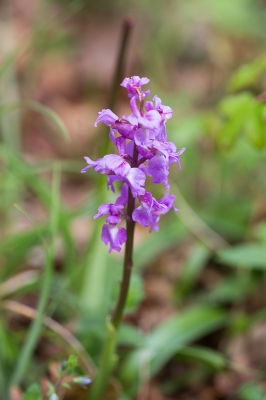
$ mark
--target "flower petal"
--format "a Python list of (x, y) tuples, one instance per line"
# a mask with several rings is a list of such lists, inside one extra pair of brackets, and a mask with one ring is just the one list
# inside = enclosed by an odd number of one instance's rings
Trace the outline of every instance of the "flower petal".
[(106, 245), (110, 244), (109, 252), (111, 252), (115, 250), (119, 252), (121, 251), (121, 246), (127, 239), (126, 231), (125, 228), (118, 228), (117, 225), (109, 224), (104, 224), (102, 230), (101, 239), (104, 243)]
[(107, 125), (107, 126), (112, 127), (115, 122), (115, 121), (119, 119), (120, 118), (109, 109), (103, 109), (102, 111), (98, 113), (98, 117), (95, 122), (93, 126), (97, 127), (98, 122), (102, 122)]

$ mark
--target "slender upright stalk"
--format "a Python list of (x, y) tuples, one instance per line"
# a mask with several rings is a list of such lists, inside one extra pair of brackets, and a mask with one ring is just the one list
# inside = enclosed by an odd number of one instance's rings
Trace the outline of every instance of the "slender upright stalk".
[[(132, 216), (135, 206), (135, 199), (132, 195), (131, 190), (128, 190), (128, 197), (127, 214), (129, 218), (126, 222), (127, 239), (125, 247), (125, 251), (123, 267), (123, 275), (118, 298), (117, 303), (114, 310), (111, 318), (111, 322), (116, 330), (120, 323), (122, 315), (125, 305), (130, 284), (130, 280), (133, 263), (133, 251), (134, 235), (135, 221), (133, 221)], [(134, 166), (137, 165), (138, 153), (135, 144), (134, 149), (133, 160)]]
[[(105, 341), (98, 374), (89, 395), (89, 400), (97, 400), (101, 398), (108, 381), (109, 376), (114, 365), (114, 355), (116, 344), (117, 329), (118, 329), (126, 302), (130, 284), (130, 280), (133, 263), (133, 251), (134, 233), (135, 223), (132, 219), (132, 214), (135, 207), (135, 199), (132, 195), (131, 191), (129, 189), (128, 194), (127, 216), (129, 217), (126, 223), (127, 238), (125, 250), (123, 269), (123, 275), (117, 302), (110, 320), (107, 319), (107, 336)], [(135, 145), (134, 149), (133, 160), (134, 158), (133, 164), (137, 166), (138, 153)]]
[(112, 316), (111, 321), (113, 325), (116, 329), (118, 328), (126, 301), (130, 283), (130, 279), (133, 263), (133, 247), (134, 233), (135, 223), (132, 219), (132, 213), (134, 209), (135, 204), (135, 200), (129, 190), (128, 205), (127, 213), (130, 219), (126, 223), (127, 239), (126, 243), (124, 260), (123, 269), (123, 275), (118, 300)]

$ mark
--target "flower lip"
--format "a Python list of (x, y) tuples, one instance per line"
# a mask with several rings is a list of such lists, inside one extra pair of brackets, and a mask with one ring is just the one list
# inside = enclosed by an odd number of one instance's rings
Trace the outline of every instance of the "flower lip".
[(118, 228), (117, 225), (111, 224), (104, 224), (102, 230), (101, 238), (105, 245), (107, 245), (110, 243), (109, 253), (110, 253), (114, 250), (118, 251), (119, 253), (121, 250), (121, 245), (127, 240), (126, 229), (124, 228)]

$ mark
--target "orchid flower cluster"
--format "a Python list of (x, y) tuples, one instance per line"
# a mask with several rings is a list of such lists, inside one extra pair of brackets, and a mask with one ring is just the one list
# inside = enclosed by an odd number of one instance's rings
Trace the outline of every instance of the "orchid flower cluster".
[[(89, 157), (84, 157), (88, 165), (80, 172), (84, 173), (92, 167), (96, 172), (107, 175), (107, 186), (115, 193), (114, 181), (122, 181), (121, 191), (115, 203), (105, 203), (100, 206), (94, 219), (107, 215), (106, 222), (102, 229), (101, 239), (106, 245), (110, 244), (109, 252), (121, 250), (121, 246), (127, 239), (126, 229), (118, 226), (121, 222), (121, 218), (136, 222), (145, 227), (150, 226), (150, 231), (159, 231), (158, 222), (161, 215), (165, 214), (171, 209), (178, 211), (174, 205), (175, 195), (169, 195), (170, 187), (168, 181), (169, 165), (176, 162), (180, 170), (180, 155), (185, 151), (185, 147), (176, 153), (176, 144), (167, 141), (167, 136), (165, 123), (172, 117), (172, 108), (162, 105), (161, 99), (155, 95), (153, 101), (145, 101), (145, 113), (144, 108), (144, 99), (150, 94), (150, 90), (142, 91), (142, 86), (148, 83), (149, 79), (145, 77), (135, 76), (123, 79), (121, 86), (127, 89), (132, 112), (128, 117), (124, 116), (121, 119), (109, 109), (103, 109), (99, 114), (94, 126), (101, 122), (110, 127), (109, 137), (117, 149), (118, 154), (109, 154), (93, 162)], [(154, 184), (164, 184), (165, 194), (160, 200), (156, 200), (150, 192), (145, 189), (146, 176), (151, 177)], [(130, 197), (133, 201), (133, 212), (128, 213)]]

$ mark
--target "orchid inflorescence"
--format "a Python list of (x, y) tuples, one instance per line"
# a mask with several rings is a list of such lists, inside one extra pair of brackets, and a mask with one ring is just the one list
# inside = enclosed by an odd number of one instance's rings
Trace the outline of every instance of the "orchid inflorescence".
[[(109, 109), (103, 109), (99, 114), (94, 126), (101, 122), (110, 127), (109, 137), (116, 147), (119, 155), (115, 154), (109, 154), (93, 162), (89, 157), (84, 157), (88, 165), (80, 172), (84, 173), (92, 167), (96, 172), (107, 175), (107, 186), (115, 193), (114, 182), (119, 181), (123, 182), (120, 194), (115, 203), (105, 203), (100, 206), (94, 219), (107, 215), (106, 222), (102, 229), (101, 239), (106, 245), (110, 243), (109, 253), (113, 250), (120, 251), (122, 245), (127, 239), (126, 229), (117, 225), (121, 223), (121, 217), (136, 222), (145, 227), (150, 226), (150, 231), (159, 231), (158, 222), (161, 215), (165, 214), (171, 209), (178, 211), (174, 205), (175, 195), (169, 195), (170, 186), (168, 182), (169, 165), (176, 162), (180, 170), (180, 155), (185, 151), (185, 147), (176, 153), (176, 144), (167, 141), (165, 122), (172, 117), (172, 109), (167, 106), (163, 106), (160, 98), (155, 95), (153, 101), (145, 101), (146, 112), (144, 112), (144, 99), (149, 95), (150, 91), (142, 91), (141, 87), (149, 82), (149, 78), (134, 76), (124, 79), (121, 85), (127, 89), (132, 113), (127, 117), (123, 116), (121, 119)], [(159, 184), (163, 183), (166, 190), (165, 194), (160, 200), (156, 200), (150, 192), (146, 191), (145, 186), (146, 175), (152, 177), (152, 183)], [(129, 199), (133, 200), (133, 210), (129, 212)], [(136, 102), (139, 101), (139, 108)]]

